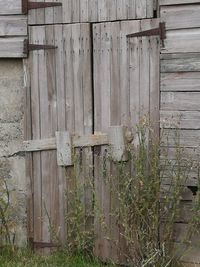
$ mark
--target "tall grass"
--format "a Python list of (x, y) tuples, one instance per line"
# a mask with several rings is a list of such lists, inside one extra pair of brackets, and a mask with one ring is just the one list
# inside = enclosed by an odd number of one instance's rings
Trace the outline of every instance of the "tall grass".
[[(195, 213), (191, 218), (185, 233), (184, 250), (176, 250), (174, 245), (175, 231), (175, 222), (179, 221), (181, 214), (181, 205), (184, 193), (187, 189), (186, 185), (192, 171), (196, 170), (197, 180), (199, 180), (199, 168), (194, 159), (185, 153), (184, 148), (180, 146), (179, 137), (179, 130), (175, 131), (174, 141), (175, 143), (173, 160), (169, 154), (168, 137), (166, 134), (159, 138), (150, 126), (143, 122), (137, 126), (137, 131), (134, 142), (127, 148), (129, 157), (128, 162), (113, 162), (111, 155), (107, 154), (106, 158), (99, 154), (99, 160), (103, 167), (101, 176), (106, 186), (107, 195), (114, 205), (110, 207), (109, 215), (104, 213), (105, 211), (98, 199), (98, 194), (95, 190), (92, 183), (90, 185), (93, 191), (94, 210), (92, 214), (96, 220), (100, 222), (103, 238), (107, 240), (111, 244), (115, 244), (116, 252), (122, 255), (124, 265), (138, 267), (169, 267), (177, 267), (181, 266), (181, 258), (189, 246), (193, 235), (198, 228), (199, 223), (200, 201), (200, 197), (199, 192), (195, 198), (193, 209)], [(72, 228), (77, 229), (73, 233), (74, 238), (71, 247), (80, 251), (82, 243), (84, 251), (87, 243), (91, 247), (95, 241), (96, 235), (92, 239), (93, 227), (91, 232), (77, 230), (84, 221), (85, 223), (84, 205), (81, 200), (84, 192), (84, 184), (77, 183), (75, 191), (75, 201), (70, 200), (71, 210), (74, 211), (72, 216), (68, 216), (68, 222)], [(112, 227), (116, 227), (119, 234), (117, 237), (112, 234)], [(104, 218), (109, 216), (113, 224), (108, 223)]]

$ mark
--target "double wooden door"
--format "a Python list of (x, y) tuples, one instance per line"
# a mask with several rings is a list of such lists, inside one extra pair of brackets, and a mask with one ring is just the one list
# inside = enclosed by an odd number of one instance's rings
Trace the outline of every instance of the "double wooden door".
[[(140, 20), (102, 23), (94, 24), (85, 23), (81, 24), (64, 24), (29, 27), (29, 43), (40, 45), (51, 45), (52, 49), (41, 49), (29, 52), (29, 57), (24, 63), (26, 86), (26, 140), (41, 140), (55, 137), (55, 131), (69, 131), (72, 135), (83, 136), (99, 132), (105, 133), (110, 126), (126, 126), (132, 131), (143, 115), (149, 114), (151, 118), (158, 126), (159, 116), (159, 66), (160, 42), (158, 36), (127, 38), (128, 34), (159, 27), (159, 23), (157, 19), (141, 21)], [(28, 153), (26, 157), (27, 167), (27, 180), (29, 184), (29, 236), (38, 247), (48, 250), (55, 241), (55, 236), (65, 244), (68, 239), (68, 232), (66, 219), (68, 206), (66, 199), (74, 188), (73, 167), (62, 167), (57, 165), (57, 154), (55, 148)], [(90, 147), (84, 148), (76, 148), (76, 154), (80, 160), (79, 177), (81, 181), (85, 180), (94, 186), (92, 190), (88, 186), (84, 187), (84, 195), (82, 199), (85, 214), (87, 218), (85, 227), (95, 224), (95, 251), (97, 255), (105, 259), (111, 257), (118, 261), (118, 249), (113, 247), (105, 238), (102, 226), (98, 220), (88, 219), (88, 215), (93, 208), (94, 189), (107, 223), (112, 228), (116, 228), (115, 222), (110, 219), (111, 198), (106, 185), (102, 177), (102, 158), (95, 155), (103, 155), (108, 148), (105, 146), (97, 146), (94, 150)]]

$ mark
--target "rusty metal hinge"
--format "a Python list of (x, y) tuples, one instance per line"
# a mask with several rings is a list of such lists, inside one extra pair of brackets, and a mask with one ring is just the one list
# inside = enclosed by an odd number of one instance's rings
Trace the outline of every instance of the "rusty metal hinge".
[(22, 0), (22, 12), (23, 14), (27, 14), (29, 10), (33, 9), (37, 9), (51, 7), (62, 6), (62, 3), (60, 2), (30, 2), (27, 0)]
[(144, 31), (137, 32), (132, 34), (128, 34), (127, 36), (128, 38), (137, 37), (154, 36), (160, 36), (161, 41), (162, 40), (166, 39), (166, 27), (164, 22), (162, 22), (158, 25), (160, 26), (157, 28), (152, 29)]
[(24, 51), (23, 51), (25, 55), (29, 55), (27, 54), (31, 51), (38, 50), (44, 50), (55, 49), (58, 47), (53, 45), (39, 44), (30, 44), (28, 40), (26, 40), (28, 39), (24, 40)]
[(31, 248), (34, 249), (49, 248), (53, 248), (60, 247), (60, 245), (49, 242), (35, 242), (33, 238), (29, 238), (29, 243)]

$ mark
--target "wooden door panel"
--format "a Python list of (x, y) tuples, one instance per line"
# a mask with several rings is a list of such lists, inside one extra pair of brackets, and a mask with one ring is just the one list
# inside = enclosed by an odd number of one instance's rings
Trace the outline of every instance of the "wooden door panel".
[[(159, 76), (160, 70), (159, 66), (160, 56), (160, 44), (159, 37), (154, 36), (150, 37), (131, 38), (127, 38), (127, 34), (134, 33), (155, 28), (159, 26), (159, 22), (156, 18), (155, 20), (137, 21), (127, 21), (108, 23), (94, 24), (93, 29), (94, 81), (94, 129), (98, 132), (107, 131), (110, 126), (122, 125), (127, 127), (136, 134), (136, 126), (144, 116), (149, 117), (159, 135)], [(95, 231), (96, 235), (95, 254), (104, 260), (111, 259), (117, 262), (124, 263), (125, 259), (124, 255), (126, 249), (125, 242), (120, 232), (119, 223), (116, 218), (112, 213), (118, 209), (119, 201), (117, 195), (113, 194), (110, 185), (118, 187), (117, 174), (117, 167), (109, 158), (107, 147), (95, 148), (95, 179), (95, 188), (97, 203), (100, 207), (101, 212), (108, 229), (109, 233), (105, 231), (105, 225), (99, 222), (97, 217), (95, 221)], [(106, 165), (107, 180), (104, 178)], [(129, 166), (127, 166), (127, 171), (130, 171)]]
[[(26, 138), (39, 140), (54, 137), (56, 131), (68, 131), (72, 134), (83, 135), (92, 133), (92, 93), (91, 58), (90, 24), (75, 24), (71, 25), (54, 25), (30, 27), (30, 43), (35, 44), (47, 44), (54, 45), (58, 48), (46, 50), (31, 51), (28, 59), (24, 61), (25, 70), (26, 76), (31, 77), (27, 82), (27, 111), (26, 129), (28, 133)], [(67, 228), (66, 223), (67, 205), (66, 192), (72, 190), (72, 168), (57, 167), (57, 159), (56, 150), (49, 151), (33, 152), (31, 156), (27, 156), (27, 166), (32, 166), (32, 168), (27, 168), (27, 175), (31, 185), (31, 191), (29, 196), (31, 205), (30, 231), (29, 235), (34, 239), (34, 242), (41, 242), (50, 243), (55, 242), (56, 237), (64, 243), (67, 239)], [(88, 174), (92, 164), (92, 153), (90, 148), (75, 151), (77, 155), (81, 156), (86, 167), (81, 169), (78, 179), (84, 180), (87, 172), (87, 179), (89, 179)], [(91, 208), (88, 203), (84, 203), (87, 207), (87, 209)], [(91, 194), (88, 190), (88, 200)], [(49, 249), (42, 249), (48, 252)]]

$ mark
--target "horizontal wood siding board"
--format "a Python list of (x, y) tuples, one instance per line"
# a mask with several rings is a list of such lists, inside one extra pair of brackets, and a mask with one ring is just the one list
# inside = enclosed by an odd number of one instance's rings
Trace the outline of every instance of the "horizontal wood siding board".
[[(195, 130), (191, 129), (193, 130), (181, 130), (178, 132), (179, 136), (179, 138), (180, 146), (184, 147), (197, 148), (200, 146), (200, 130)], [(177, 141), (176, 137), (177, 135), (177, 129), (163, 129), (162, 132), (162, 139), (164, 146), (175, 147), (176, 145), (175, 141)]]
[(177, 72), (173, 73), (161, 73), (161, 91), (192, 91), (200, 91), (200, 72)]
[(192, 57), (192, 54), (190, 58), (181, 58), (181, 54), (179, 58), (161, 60), (161, 73), (165, 73), (184, 72), (196, 72), (200, 71), (200, 57), (197, 55), (196, 57)]
[(189, 111), (165, 110), (161, 110), (160, 112), (160, 116), (161, 128), (176, 128), (178, 127), (180, 129), (200, 129), (200, 111)]
[(189, 5), (163, 6), (161, 7), (160, 12), (161, 21), (165, 22), (166, 24), (166, 28), (169, 29), (178, 29), (191, 28), (195, 28), (200, 27), (200, 15), (199, 17), (200, 11), (200, 2), (199, 5)]
[(24, 53), (24, 43), (25, 37), (15, 37), (13, 38), (0, 38), (0, 58), (23, 58), (27, 56)]
[(178, 110), (195, 111), (200, 110), (199, 100), (200, 98), (200, 92), (162, 92), (161, 95), (161, 110)]
[(22, 15), (13, 15), (9, 16), (0, 16), (0, 37), (11, 36), (26, 36), (27, 34), (27, 17)]
[(18, 14), (22, 14), (22, 0), (0, 0), (0, 15), (5, 15)]
[(191, 29), (187, 29), (173, 30), (167, 31), (167, 37), (164, 42), (164, 46), (161, 51), (161, 53), (192, 53), (194, 52), (199, 53), (200, 51), (200, 45), (199, 47), (200, 39), (200, 28), (193, 28)]
[(199, 0), (159, 0), (159, 4), (160, 6), (165, 5), (178, 5), (182, 4), (180, 5), (185, 4), (198, 4), (199, 2)]

